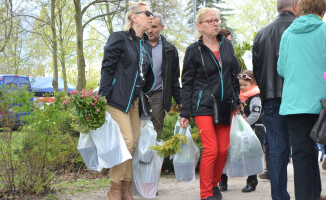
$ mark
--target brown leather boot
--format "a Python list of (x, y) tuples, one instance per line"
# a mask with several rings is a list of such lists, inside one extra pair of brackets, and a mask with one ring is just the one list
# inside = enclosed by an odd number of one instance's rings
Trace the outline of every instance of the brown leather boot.
[(122, 200), (134, 200), (134, 199), (131, 194), (130, 189), (130, 183), (132, 182), (128, 181), (122, 181), (122, 191), (121, 189), (122, 196)]
[(113, 182), (111, 182), (111, 185), (107, 193), (107, 200), (122, 200), (121, 195), (121, 186), (122, 186), (121, 182), (117, 183)]

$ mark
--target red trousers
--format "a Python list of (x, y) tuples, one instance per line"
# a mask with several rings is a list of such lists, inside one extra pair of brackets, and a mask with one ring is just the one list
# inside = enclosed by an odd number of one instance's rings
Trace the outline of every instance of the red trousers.
[[(221, 175), (223, 171), (226, 162), (228, 151), (227, 152), (230, 142), (230, 130), (231, 126), (213, 124), (213, 120), (212, 116), (195, 116), (194, 119), (197, 125), (200, 132), (200, 138), (202, 142), (203, 147), (203, 151), (201, 159), (200, 168), (200, 187), (201, 199), (203, 199), (213, 195), (212, 188), (217, 186), (221, 179)], [(233, 118), (233, 112), (232, 115)]]

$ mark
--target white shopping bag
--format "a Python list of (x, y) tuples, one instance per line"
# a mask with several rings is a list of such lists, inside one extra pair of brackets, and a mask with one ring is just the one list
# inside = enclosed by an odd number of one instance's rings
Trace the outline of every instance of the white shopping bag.
[(264, 168), (263, 163), (263, 151), (259, 140), (249, 124), (243, 118), (241, 115), (235, 115), (232, 120), (230, 136), (230, 145), (228, 151), (228, 155), (224, 170), (228, 176), (235, 177), (243, 177), (257, 174), (262, 173)]
[(80, 133), (79, 141), (78, 144), (77, 148), (81, 155), (84, 161), (87, 168), (91, 170), (99, 171), (101, 170), (99, 164), (97, 150), (92, 138), (90, 134)]
[(154, 150), (149, 149), (150, 146), (160, 145), (162, 144), (157, 144), (156, 140), (157, 134), (154, 129), (153, 125), (151, 121), (143, 120), (142, 123), (137, 147), (134, 153), (132, 164), (133, 168), (133, 174), (131, 188), (131, 194), (136, 195), (146, 198), (153, 198), (156, 196), (158, 185), (161, 169), (163, 162), (163, 158), (157, 155)]
[[(92, 162), (94, 165), (87, 166), (88, 160), (86, 158), (90, 157), (85, 154), (83, 158), (86, 165), (88, 169), (93, 170), (100, 171), (104, 168), (110, 168), (114, 166), (118, 165), (132, 158), (127, 147), (123, 138), (118, 124), (112, 119), (110, 114), (106, 111), (106, 120), (104, 124), (99, 128), (95, 130), (91, 130), (86, 134), (88, 139), (91, 138), (93, 142), (91, 147), (93, 151), (94, 151), (94, 146), (95, 144), (97, 154), (98, 162), (97, 168), (93, 166), (96, 164), (95, 157)], [(86, 137), (85, 134), (81, 133), (81, 137)], [(94, 152), (93, 152), (92, 156), (95, 156)], [(82, 151), (79, 149), (80, 153)]]
[(200, 151), (196, 145), (193, 141), (190, 130), (190, 126), (186, 129), (179, 128), (179, 134), (184, 134), (185, 131), (185, 135), (187, 138), (187, 142), (183, 144), (182, 143), (180, 149), (181, 147), (182, 152), (181, 153), (177, 152), (174, 156), (173, 160), (173, 164), (176, 177), (177, 180), (180, 181), (188, 183), (192, 183), (195, 179), (195, 169), (200, 155)]

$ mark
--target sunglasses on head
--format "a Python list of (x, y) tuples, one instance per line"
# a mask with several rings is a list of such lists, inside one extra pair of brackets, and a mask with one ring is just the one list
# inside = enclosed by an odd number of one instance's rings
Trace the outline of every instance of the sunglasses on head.
[(145, 10), (147, 11), (141, 11), (133, 13), (135, 14), (146, 13), (144, 14), (148, 17), (153, 16), (153, 13), (149, 11)]
[(246, 74), (238, 74), (237, 77), (239, 79), (248, 79), (252, 80), (253, 79)]

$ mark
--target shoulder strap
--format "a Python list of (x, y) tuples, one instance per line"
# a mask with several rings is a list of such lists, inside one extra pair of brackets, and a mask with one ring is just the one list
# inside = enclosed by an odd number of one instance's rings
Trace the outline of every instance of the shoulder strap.
[(212, 92), (211, 85), (209, 80), (208, 75), (206, 70), (204, 61), (201, 49), (201, 47), (198, 42), (198, 48), (200, 52), (202, 62), (203, 66), (206, 76), (209, 86), (209, 88), (211, 95), (211, 99), (213, 99), (214, 101), (215, 98)]

